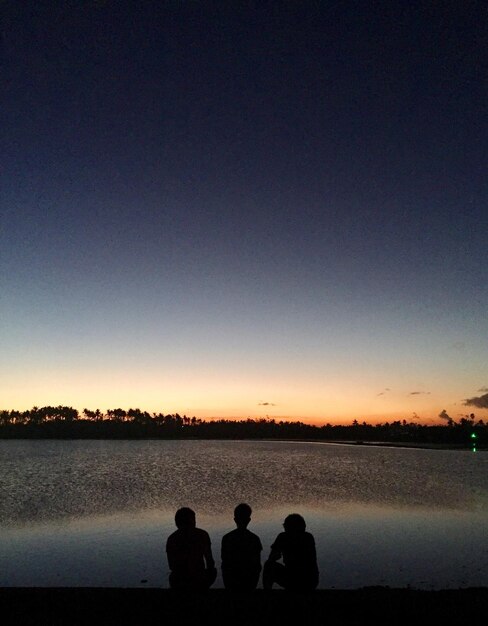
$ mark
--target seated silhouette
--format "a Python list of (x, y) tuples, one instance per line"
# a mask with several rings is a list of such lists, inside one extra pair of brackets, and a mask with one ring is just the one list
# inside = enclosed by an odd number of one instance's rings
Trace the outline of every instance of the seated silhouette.
[(249, 523), (251, 519), (252, 509), (248, 504), (241, 503), (234, 509), (234, 518), (237, 528), (223, 536), (221, 544), (222, 574), (225, 588), (234, 591), (250, 591), (256, 588), (261, 570), (261, 557), (262, 545), (258, 536), (247, 529)]
[(209, 588), (215, 581), (217, 573), (211, 549), (211, 541), (207, 532), (196, 527), (196, 518), (195, 513), (192, 509), (185, 507), (179, 509), (175, 515), (175, 523), (178, 529), (167, 538), (166, 549), (170, 571), (169, 580), (170, 587), (174, 589), (193, 590), (204, 590)]
[[(306, 531), (306, 524), (304, 518), (298, 514), (292, 514), (287, 516), (283, 524), (285, 532), (279, 534), (271, 547), (270, 555), (264, 566), (263, 573), (263, 588), (269, 590), (276, 583), (287, 590), (307, 591), (315, 589), (318, 584), (319, 575), (316, 555), (315, 542), (312, 534)], [(283, 563), (276, 562), (281, 558), (283, 559)]]

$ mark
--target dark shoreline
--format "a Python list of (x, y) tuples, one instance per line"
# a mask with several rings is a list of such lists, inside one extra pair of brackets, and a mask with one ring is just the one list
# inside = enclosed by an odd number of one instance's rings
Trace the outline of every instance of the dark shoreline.
[[(442, 443), (438, 444), (434, 443), (414, 442), (409, 442), (373, 441), (351, 440), (337, 441), (333, 441), (315, 440), (319, 442), (331, 444), (352, 445), (375, 447), (407, 448), (418, 449), (441, 450), (451, 450), (460, 451), (464, 450), (468, 451), (472, 451), (472, 447), (461, 444), (446, 444)], [(479, 446), (475, 449), (478, 451), (484, 451), (488, 449), (486, 446)]]
[(488, 587), (450, 590), (424, 591), (406, 588), (370, 587), (353, 590), (319, 590), (307, 594), (257, 590), (249, 594), (236, 595), (219, 588), (205, 593), (180, 595), (167, 589), (75, 588), (0, 588), (0, 623), (7, 626), (37, 626), (44, 624), (59, 626), (132, 625), (136, 626), (186, 624), (239, 625), (292, 623), (298, 626), (321, 624), (421, 624), (435, 623), (448, 624), (486, 624), (488, 607)]
[(360, 443), (367, 445), (389, 445), (394, 446), (457, 449), (479, 449), (488, 447), (488, 426), (482, 419), (476, 420), (474, 414), (464, 417), (458, 422), (451, 420), (447, 423), (430, 425), (402, 420), (373, 424), (355, 421), (350, 424), (324, 424), (320, 426), (299, 421), (277, 420), (273, 418), (217, 419), (207, 421), (194, 417), (181, 416), (177, 414), (150, 413), (136, 409), (107, 409), (106, 413), (84, 409), (82, 418), (78, 410), (71, 407), (56, 407), (48, 406), (24, 411), (0, 411), (0, 439), (119, 440), (181, 440), (285, 440)]
[[(205, 437), (174, 437), (170, 438), (150, 437), (139, 438), (133, 437), (109, 437), (105, 438), (85, 437), (16, 437), (2, 438), (0, 435), (0, 441), (204, 441), (211, 442), (220, 441), (229, 442), (236, 441), (288, 443), (308, 443), (376, 447), (401, 448), (435, 450), (473, 451), (472, 447), (464, 444), (459, 444), (401, 441), (373, 441), (352, 439), (337, 440), (313, 438), (264, 438), (255, 437), (251, 438), (239, 437), (234, 438), (224, 437), (207, 438)], [(482, 445), (476, 446), (476, 451), (479, 452), (488, 450), (488, 446)]]

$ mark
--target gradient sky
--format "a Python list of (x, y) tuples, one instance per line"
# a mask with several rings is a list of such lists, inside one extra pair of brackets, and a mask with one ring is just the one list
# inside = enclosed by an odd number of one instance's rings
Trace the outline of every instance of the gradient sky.
[(472, 411), (486, 420), (488, 410), (463, 405), (466, 398), (481, 397), (488, 392), (488, 81), (488, 13), (485, 2), (349, 2), (293, 1), (273, 2), (153, 1), (17, 2), (5, 0), (1, 5), (0, 126), (0, 409), (22, 409), (49, 404), (106, 409), (120, 406), (206, 417), (282, 416), (319, 421), (409, 419), (434, 420), (443, 408), (454, 418)]

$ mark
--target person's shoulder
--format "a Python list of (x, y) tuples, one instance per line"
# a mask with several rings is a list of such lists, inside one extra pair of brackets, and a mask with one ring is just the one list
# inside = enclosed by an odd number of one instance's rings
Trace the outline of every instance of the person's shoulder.
[(261, 550), (263, 549), (262, 546), (261, 540), (259, 536), (251, 531), (246, 531), (249, 533), (249, 537), (250, 541), (252, 541), (255, 546)]
[(195, 528), (194, 530), (196, 535), (203, 540), (207, 540), (210, 541), (210, 537), (207, 531), (204, 530), (199, 528)]
[(234, 529), (230, 531), (223, 535), (222, 540), (222, 542), (230, 541), (236, 537), (238, 529)]
[(260, 538), (258, 535), (247, 529), (246, 528), (246, 532), (248, 536), (249, 537), (253, 540), (255, 541), (259, 541), (260, 543)]
[(315, 541), (314, 537), (310, 532), (306, 531), (304, 534), (307, 542), (315, 544)]
[(168, 536), (166, 543), (166, 545), (170, 545), (172, 543), (177, 539), (179, 535), (179, 531), (177, 530), (176, 530)]
[(285, 532), (282, 532), (277, 535), (273, 544), (273, 545), (280, 544), (281, 544), (286, 541), (287, 537)]

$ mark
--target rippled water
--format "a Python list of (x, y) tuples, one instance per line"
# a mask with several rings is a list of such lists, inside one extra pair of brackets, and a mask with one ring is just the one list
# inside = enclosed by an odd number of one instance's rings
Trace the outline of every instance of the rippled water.
[(488, 454), (483, 452), (424, 450), (291, 442), (169, 441), (5, 441), (0, 442), (0, 585), (166, 586), (167, 572), (164, 550), (165, 538), (174, 529), (173, 514), (179, 506), (186, 505), (196, 509), (198, 525), (209, 530), (217, 562), (221, 535), (232, 527), (232, 510), (239, 501), (248, 501), (254, 509), (252, 529), (261, 536), (266, 554), (287, 512), (302, 512), (317, 543), (322, 587), (354, 587), (376, 584), (430, 588), (488, 585), (488, 555), (485, 531), (488, 519)]

